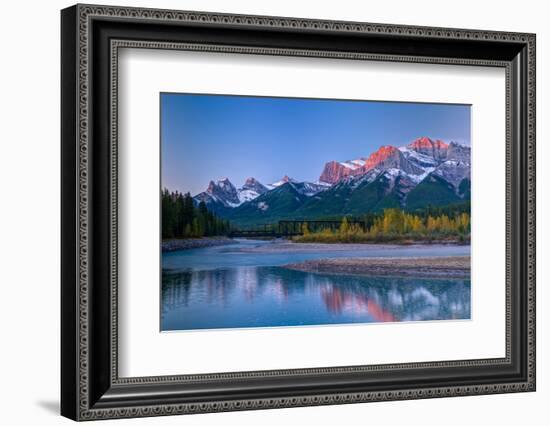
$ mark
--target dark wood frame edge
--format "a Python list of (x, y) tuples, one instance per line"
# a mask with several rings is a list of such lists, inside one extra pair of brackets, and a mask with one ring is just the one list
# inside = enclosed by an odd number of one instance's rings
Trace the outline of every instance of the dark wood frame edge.
[[(534, 262), (535, 226), (534, 195), (535, 36), (523, 34), (277, 18), (78, 5), (62, 11), (61, 110), (62, 212), (62, 278), (61, 301), (62, 341), (61, 411), (64, 416), (77, 420), (312, 405), (396, 399), (405, 399), (535, 390)], [(349, 371), (293, 375), (281, 374), (244, 378), (224, 378), (186, 381), (157, 378), (127, 383), (112, 380), (110, 306), (109, 214), (110, 168), (108, 143), (109, 131), (109, 87), (108, 40), (121, 37), (138, 40), (205, 43), (223, 42), (231, 45), (361, 52), (366, 53), (495, 60), (508, 62), (510, 67), (511, 93), (510, 105), (511, 159), (509, 177), (511, 184), (511, 253), (509, 267), (513, 283), (512, 335), (510, 360), (482, 366), (441, 367), (420, 365), (403, 368), (396, 366), (366, 373)], [(91, 111), (80, 111), (82, 70), (79, 64), (81, 49), (88, 49), (89, 91)], [(82, 39), (82, 19), (90, 23), (90, 39)], [(82, 127), (89, 124), (88, 140), (82, 144)], [(82, 157), (90, 161), (82, 168)], [(83, 123), (83, 117), (89, 115), (89, 123)]]

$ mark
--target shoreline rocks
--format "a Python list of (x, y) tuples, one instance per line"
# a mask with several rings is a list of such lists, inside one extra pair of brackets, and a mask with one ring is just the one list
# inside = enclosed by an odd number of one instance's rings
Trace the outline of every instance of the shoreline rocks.
[(402, 258), (398, 257), (382, 258), (343, 258), (310, 260), (300, 263), (283, 265), (283, 267), (292, 270), (330, 274), (351, 275), (390, 276), (433, 278), (444, 278), (465, 279), (470, 278), (470, 256), (450, 256), (448, 257), (430, 257)]
[(202, 248), (232, 244), (239, 242), (227, 237), (207, 237), (209, 238), (179, 239), (173, 239), (163, 240), (161, 244), (162, 252), (169, 252), (181, 250)]

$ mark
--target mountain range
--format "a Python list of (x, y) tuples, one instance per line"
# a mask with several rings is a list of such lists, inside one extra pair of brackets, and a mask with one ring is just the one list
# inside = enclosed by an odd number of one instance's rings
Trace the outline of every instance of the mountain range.
[(300, 182), (286, 176), (277, 182), (264, 185), (254, 178), (248, 178), (242, 186), (237, 188), (227, 178), (210, 182), (206, 190), (194, 196), (196, 202), (204, 201), (209, 209), (239, 225), (269, 223), (284, 219), (310, 219), (348, 214), (355, 215), (381, 211), (385, 208), (396, 207), (413, 210), (430, 206), (441, 206), (470, 200), (470, 147), (454, 142), (447, 143), (422, 136), (403, 147), (384, 145), (368, 156), (346, 161), (327, 161), (316, 182)]

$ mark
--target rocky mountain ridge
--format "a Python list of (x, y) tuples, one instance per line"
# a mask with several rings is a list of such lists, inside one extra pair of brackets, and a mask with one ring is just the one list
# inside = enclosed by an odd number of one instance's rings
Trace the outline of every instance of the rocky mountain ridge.
[(441, 140), (434, 140), (427, 137), (421, 137), (402, 147), (384, 145), (368, 156), (341, 162), (333, 160), (325, 164), (318, 181), (314, 182), (299, 182), (287, 176), (272, 184), (263, 184), (253, 177), (247, 179), (241, 188), (236, 188), (227, 178), (210, 182), (206, 190), (194, 197), (196, 202), (204, 201), (210, 208), (222, 215), (238, 221), (240, 215), (253, 218), (256, 213), (259, 219), (267, 219), (270, 211), (277, 211), (277, 217), (297, 216), (302, 217), (344, 214), (360, 214), (388, 207), (419, 208), (425, 205), (441, 205), (470, 199), (470, 147), (454, 142), (447, 143)]

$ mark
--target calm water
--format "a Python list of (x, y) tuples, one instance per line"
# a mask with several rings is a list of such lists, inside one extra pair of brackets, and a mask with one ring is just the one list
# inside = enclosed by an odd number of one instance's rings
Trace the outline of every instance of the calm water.
[(352, 257), (404, 257), (470, 255), (470, 246), (424, 246), (347, 250), (314, 251), (305, 246), (298, 252), (272, 252), (271, 248), (279, 242), (241, 241), (237, 244), (167, 253), (163, 253), (161, 327), (163, 331), (178, 330), (358, 323), (458, 319), (470, 319), (470, 280), (452, 280), (329, 275), (288, 270), (279, 266), (317, 258)]

